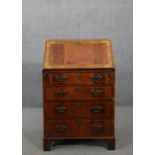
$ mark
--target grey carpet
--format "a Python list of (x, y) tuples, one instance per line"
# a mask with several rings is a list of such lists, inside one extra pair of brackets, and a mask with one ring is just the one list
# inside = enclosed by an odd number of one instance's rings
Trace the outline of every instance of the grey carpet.
[(98, 142), (97, 143), (90, 141), (82, 141), (72, 144), (73, 143), (68, 143), (61, 145), (54, 146), (53, 150), (49, 152), (44, 152), (42, 148), (43, 127), (42, 126), (43, 121), (42, 118), (43, 114), (42, 113), (42, 108), (23, 108), (23, 155), (42, 155), (46, 154), (59, 155), (132, 155), (133, 153), (132, 148), (132, 131), (133, 121), (132, 123), (133, 112), (132, 107), (128, 106), (117, 106), (116, 109), (116, 150), (114, 151), (109, 151), (105, 149), (107, 148), (101, 145), (104, 145)]

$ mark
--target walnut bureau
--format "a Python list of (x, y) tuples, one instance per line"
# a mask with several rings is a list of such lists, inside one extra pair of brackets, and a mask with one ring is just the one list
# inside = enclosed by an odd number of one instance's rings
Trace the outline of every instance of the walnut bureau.
[(87, 139), (102, 140), (106, 142), (108, 150), (115, 150), (115, 120), (115, 70), (113, 61), (112, 50), (112, 44), (110, 40), (48, 40), (46, 42), (43, 66), (42, 72), (43, 78), (43, 108), (44, 126), (43, 149), (46, 151), (50, 151), (52, 145), (60, 141), (72, 139)]

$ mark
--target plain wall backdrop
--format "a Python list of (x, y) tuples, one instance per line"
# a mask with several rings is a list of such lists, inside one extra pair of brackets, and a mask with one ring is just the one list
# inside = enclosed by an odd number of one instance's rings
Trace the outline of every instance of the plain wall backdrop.
[(133, 96), (132, 95), (132, 87), (133, 79), (132, 70), (133, 53), (132, 18), (132, 0), (23, 0), (23, 106), (26, 107), (42, 106), (42, 74), (41, 74), (45, 42), (46, 40), (51, 39), (111, 39), (113, 44), (113, 50), (115, 59), (116, 69), (116, 104), (132, 105)]

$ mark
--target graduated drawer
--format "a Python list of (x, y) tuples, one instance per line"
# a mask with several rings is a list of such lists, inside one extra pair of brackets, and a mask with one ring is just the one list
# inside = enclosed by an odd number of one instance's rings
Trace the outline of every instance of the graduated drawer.
[(67, 71), (63, 72), (65, 71), (46, 72), (44, 74), (44, 81), (45, 85), (66, 84), (98, 84), (104, 84), (106, 85), (112, 83), (110, 82), (114, 80), (114, 73), (112, 72), (105, 72), (102, 70), (95, 71), (97, 70), (95, 70), (89, 71), (85, 70), (87, 71)]
[(114, 114), (114, 105), (113, 101), (95, 101), (97, 102), (89, 101), (85, 101), (87, 102), (81, 101), (67, 101), (65, 102), (59, 101), (51, 102), (49, 102), (45, 103), (45, 115), (46, 119), (50, 119), (59, 118), (63, 119), (76, 117), (93, 118), (99, 118), (106, 119), (113, 118)]
[(70, 100), (75, 99), (73, 100), (84, 99), (112, 99), (114, 96), (114, 92), (113, 87), (109, 86), (95, 86), (97, 87), (89, 86), (90, 87), (82, 86), (70, 86), (58, 87), (52, 86), (54, 87), (46, 87), (45, 90), (45, 98), (47, 101), (56, 100)]
[(73, 120), (58, 120), (46, 121), (45, 124), (45, 136), (56, 137), (76, 137), (101, 136), (114, 136), (114, 128), (113, 121), (109, 120), (91, 120), (83, 119), (79, 120), (81, 119), (77, 119)]

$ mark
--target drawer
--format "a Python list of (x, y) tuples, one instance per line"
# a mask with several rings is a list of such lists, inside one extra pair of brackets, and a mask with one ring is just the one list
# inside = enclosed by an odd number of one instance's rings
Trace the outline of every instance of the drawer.
[(51, 87), (46, 87), (45, 90), (45, 98), (47, 101), (54, 100), (70, 100), (87, 99), (112, 99), (114, 96), (114, 92), (113, 87), (107, 86), (103, 87), (103, 86), (94, 87), (78, 86), (54, 87), (55, 86)]
[(110, 136), (114, 136), (114, 126), (113, 121), (109, 120), (91, 120), (83, 119), (85, 120), (79, 119), (75, 119), (77, 120), (69, 120), (59, 121), (61, 120), (46, 121), (45, 126), (45, 136), (58, 137), (80, 137), (103, 136), (103, 137)]
[(87, 118), (97, 118), (108, 119), (113, 118), (114, 114), (114, 105), (113, 101), (95, 101), (97, 102), (89, 101), (85, 101), (87, 102), (81, 101), (67, 101), (65, 102), (59, 101), (51, 102), (49, 102), (45, 103), (45, 115), (46, 119), (50, 119), (59, 118), (63, 119), (76, 117)]
[(81, 71), (66, 72), (68, 71), (64, 72), (59, 71), (59, 72), (48, 73), (44, 73), (45, 75), (45, 85), (53, 85), (58, 84), (62, 85), (63, 84), (95, 84), (104, 84), (106, 85), (112, 83), (110, 82), (114, 79), (114, 75), (113, 72), (94, 71), (83, 71), (79, 72)]

